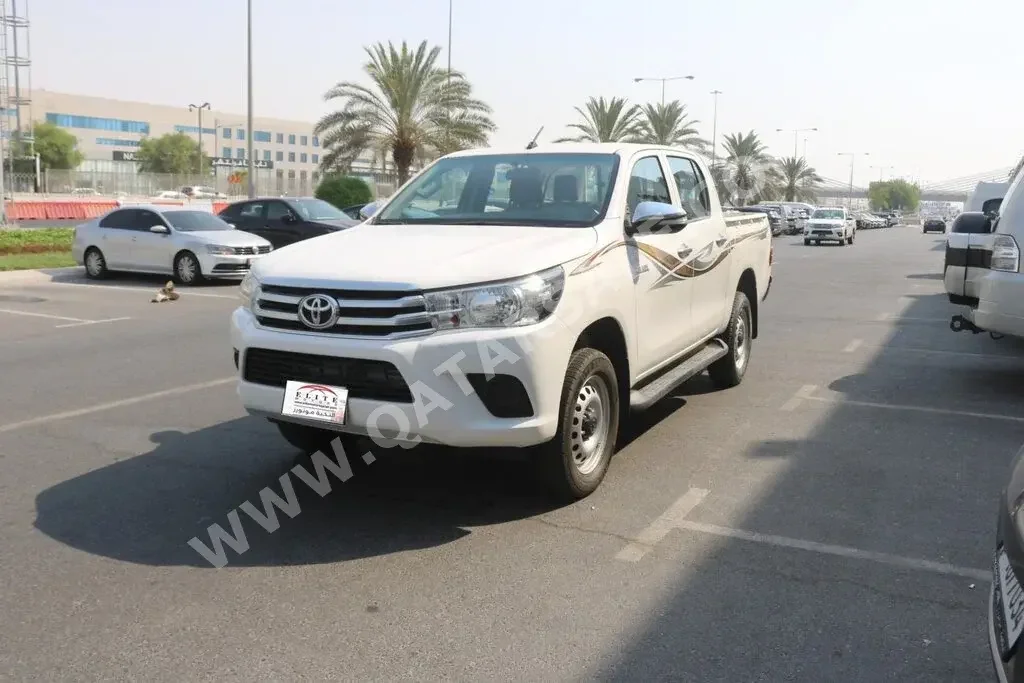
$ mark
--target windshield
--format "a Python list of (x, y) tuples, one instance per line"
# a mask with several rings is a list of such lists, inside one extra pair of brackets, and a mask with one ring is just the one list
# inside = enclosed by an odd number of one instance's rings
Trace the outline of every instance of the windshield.
[(173, 228), (185, 232), (233, 230), (232, 226), (217, 216), (208, 212), (198, 211), (183, 210), (163, 212), (163, 215)]
[(521, 154), (479, 155), (445, 158), (438, 161), (395, 197), (372, 222), (376, 224), (433, 224), (528, 225), (562, 227), (593, 226), (602, 220), (607, 211), (619, 158), (613, 154), (551, 153)]
[(819, 209), (814, 212), (812, 219), (827, 219), (831, 220), (840, 219), (844, 219), (845, 215), (841, 209)]
[(298, 199), (291, 202), (293, 206), (299, 213), (303, 219), (308, 221), (325, 220), (351, 220), (348, 216), (334, 206), (325, 201), (318, 199)]

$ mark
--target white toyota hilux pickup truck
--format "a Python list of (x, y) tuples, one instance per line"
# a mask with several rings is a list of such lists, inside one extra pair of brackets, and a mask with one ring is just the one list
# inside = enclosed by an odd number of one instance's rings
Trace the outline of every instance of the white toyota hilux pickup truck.
[(742, 381), (758, 331), (758, 310), (770, 287), (773, 256), (768, 218), (761, 214), (724, 212), (704, 160), (686, 151), (663, 147), (609, 143), (588, 145), (559, 144), (523, 151), (471, 150), (442, 157), (413, 177), (360, 226), (286, 247), (259, 259), (241, 285), (242, 304), (231, 317), (231, 338), (239, 374), (238, 394), (248, 413), (270, 418), (289, 442), (307, 452), (369, 436), (380, 445), (439, 444), (460, 447), (528, 447), (540, 472), (557, 493), (571, 501), (596, 490), (609, 466), (621, 423), (631, 411), (646, 409), (688, 379), (706, 370), (717, 387), (733, 387)]

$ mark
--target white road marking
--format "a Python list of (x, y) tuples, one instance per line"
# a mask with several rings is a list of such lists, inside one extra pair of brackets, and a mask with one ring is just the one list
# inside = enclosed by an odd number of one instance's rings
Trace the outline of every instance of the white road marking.
[(931, 354), (957, 356), (972, 357), (986, 359), (992, 359), (1009, 360), (1019, 362), (1024, 359), (1019, 355), (1001, 354), (991, 354), (968, 352), (931, 349), (924, 348), (887, 346), (884, 350), (889, 350), (919, 354)]
[(54, 320), (69, 321), (73, 322), (77, 324), (94, 322), (92, 321), (83, 319), (47, 314), (27, 312), (7, 309), (0, 309), (0, 313), (4, 313), (14, 315), (18, 315), (30, 317), (35, 317)]
[(863, 340), (859, 339), (854, 339), (842, 350), (847, 353), (851, 353), (855, 351), (863, 344)]
[(97, 324), (121, 321), (130, 320), (132, 319), (129, 317), (121, 317), (115, 318), (87, 321), (57, 325), (54, 328), (66, 328)]
[(781, 406), (780, 410), (790, 412), (794, 411), (800, 404), (803, 400), (810, 397), (816, 389), (816, 385), (804, 385), (784, 404)]
[(904, 319), (911, 319), (909, 318), (901, 318), (902, 313), (911, 307), (914, 303), (914, 299), (912, 297), (902, 296), (898, 298), (898, 306), (895, 312), (887, 313), (881, 313), (877, 319), (880, 321), (885, 321), (897, 318)]
[(827, 397), (809, 396), (803, 396), (804, 399), (818, 402), (892, 410), (901, 411), (920, 412), (925, 413), (999, 420), (1015, 422), (1024, 422), (1024, 417), (1010, 415), (974, 412), (923, 406), (903, 405), (843, 399), (835, 399)]
[(691, 488), (674, 502), (663, 514), (656, 519), (630, 543), (615, 556), (618, 561), (637, 562), (641, 559), (651, 550), (674, 528), (678, 528), (688, 514), (710, 493), (707, 489)]
[(992, 577), (990, 570), (962, 567), (945, 563), (841, 546), (753, 532), (692, 521), (680, 520), (678, 527), (690, 531), (786, 548), (798, 549), (823, 554), (878, 563), (902, 568), (960, 577), (980, 582), (990, 582)]
[(23, 428), (65, 419), (72, 418), (157, 399), (214, 387), (237, 381), (237, 377), (231, 376), (197, 384), (187, 385), (101, 404), (79, 409), (42, 416), (0, 426), (0, 433), (12, 431)]
[[(113, 290), (118, 291), (145, 292), (152, 294), (158, 290), (160, 286), (147, 287), (93, 284), (81, 283), (55, 282), (47, 282), (42, 284), (47, 285), (77, 287), (89, 288), (95, 291)], [(234, 299), (238, 299), (237, 294), (218, 294), (202, 292), (197, 292), (190, 289), (186, 290), (177, 290), (181, 295), (182, 299), (192, 297)]]

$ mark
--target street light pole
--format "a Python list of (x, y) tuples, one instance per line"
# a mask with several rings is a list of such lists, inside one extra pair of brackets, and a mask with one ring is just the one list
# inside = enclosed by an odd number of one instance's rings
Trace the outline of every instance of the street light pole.
[[(858, 153), (843, 152), (839, 152), (838, 155), (843, 156), (850, 156), (850, 170), (849, 183), (848, 202), (849, 208), (852, 208), (854, 172), (855, 159)], [(871, 154), (867, 152), (864, 152), (860, 155), (868, 156)]]
[(883, 175), (886, 170), (890, 170), (894, 168), (891, 164), (886, 166), (872, 166), (870, 167), (872, 170), (877, 169), (879, 170), (879, 182), (883, 182)]
[(685, 76), (680, 76), (660, 78), (650, 77), (637, 77), (632, 80), (637, 83), (644, 81), (661, 81), (662, 87), (661, 106), (665, 105), (666, 84), (668, 81), (683, 80), (694, 80), (694, 76), (690, 75)]
[(775, 132), (793, 132), (794, 136), (794, 158), (797, 158), (798, 152), (799, 133), (804, 132), (818, 131), (817, 127), (812, 128), (787, 129), (777, 128)]
[(199, 150), (198, 171), (199, 175), (202, 176), (203, 162), (203, 148), (202, 137), (203, 133), (202, 118), (202, 113), (204, 109), (209, 110), (211, 107), (210, 103), (205, 102), (201, 105), (189, 104), (189, 111), (197, 110), (198, 118), (198, 135), (197, 133)]
[(712, 170), (715, 166), (716, 162), (717, 130), (717, 107), (718, 95), (722, 94), (722, 91), (716, 89), (710, 92), (713, 96), (713, 118), (712, 163)]
[(251, 200), (255, 196), (253, 149), (253, 113), (252, 42), (252, 0), (247, 0), (247, 129), (247, 172), (248, 196)]

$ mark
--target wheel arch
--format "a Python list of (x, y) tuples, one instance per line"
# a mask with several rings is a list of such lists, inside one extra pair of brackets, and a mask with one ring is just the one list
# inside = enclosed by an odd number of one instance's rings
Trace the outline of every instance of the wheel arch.
[(756, 276), (752, 268), (746, 268), (741, 274), (735, 291), (744, 292), (751, 306), (752, 329), (751, 338), (755, 340), (758, 336), (759, 300), (757, 290)]
[(628, 349), (625, 333), (618, 320), (610, 316), (606, 316), (590, 323), (579, 335), (573, 348), (573, 352), (583, 348), (590, 348), (603, 352), (610, 360), (615, 370), (620, 401), (620, 410), (629, 405), (630, 378), (630, 365)]

